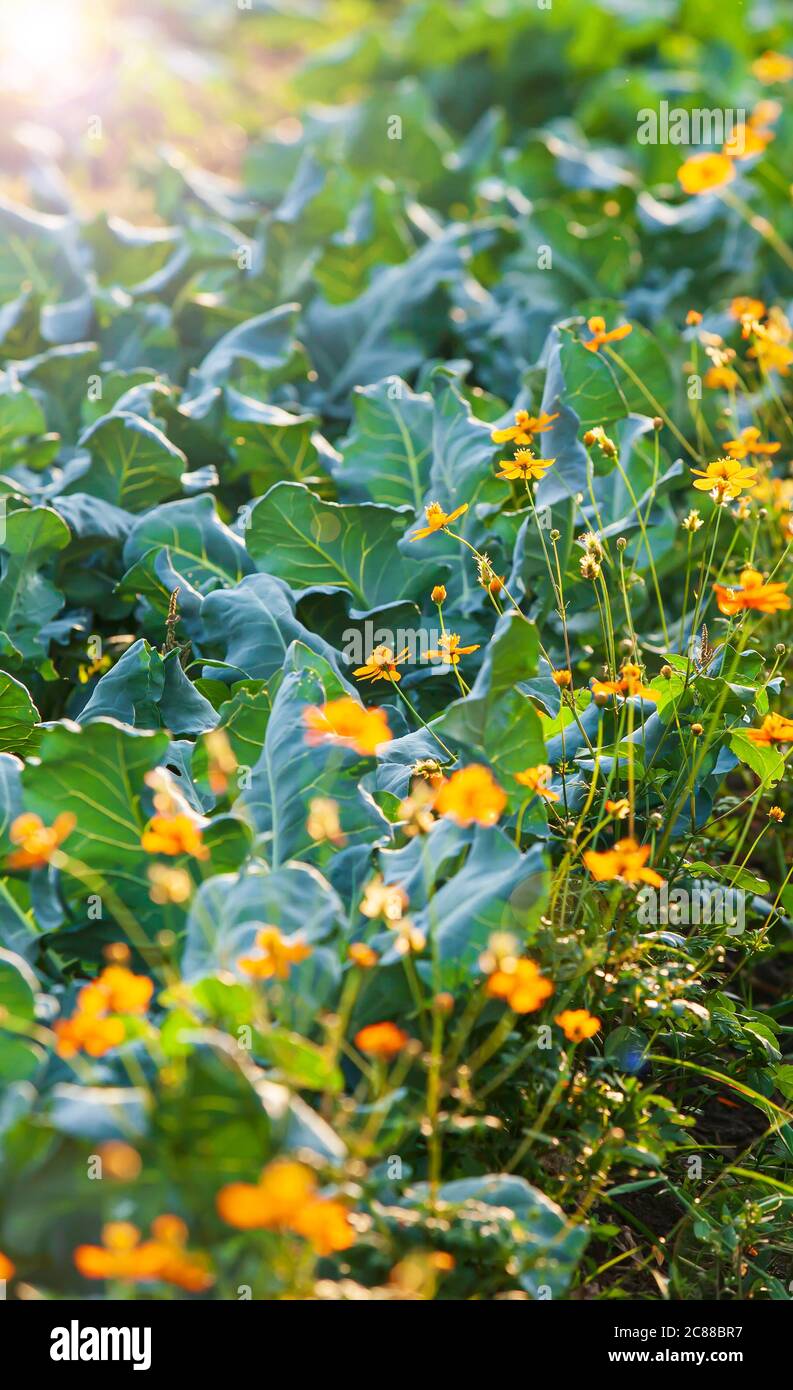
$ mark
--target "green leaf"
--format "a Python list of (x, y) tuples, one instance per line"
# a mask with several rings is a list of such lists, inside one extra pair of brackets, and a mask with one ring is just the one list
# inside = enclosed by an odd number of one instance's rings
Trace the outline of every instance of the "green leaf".
[(175, 495), (181, 488), (181, 478), (187, 464), (184, 454), (171, 443), (162, 432), (142, 417), (126, 411), (117, 411), (102, 417), (85, 431), (80, 440), (80, 446), (90, 453), (90, 463), (86, 471), (66, 488), (66, 492), (89, 490), (94, 496), (135, 513), (142, 512)]
[(398, 598), (411, 598), (424, 591), (434, 570), (404, 558), (395, 547), (409, 521), (405, 512), (374, 504), (344, 505), (323, 502), (301, 484), (281, 483), (274, 486), (252, 509), (246, 536), (247, 549), (260, 569), (283, 579), (295, 589), (326, 586), (349, 593), (357, 609), (369, 611)]
[(43, 507), (11, 511), (6, 518), (5, 534), (0, 543), (0, 556), (2, 560), (2, 581), (0, 585), (0, 628), (24, 657), (30, 659), (42, 656), (44, 645), (40, 630), (60, 611), (62, 595), (43, 571), (51, 564), (58, 552), (66, 547), (70, 538), (69, 528), (56, 511)]
[(25, 686), (4, 671), (0, 671), (0, 752), (9, 751), (24, 754), (34, 752), (37, 740), (32, 734), (39, 720), (39, 714)]
[(333, 467), (334, 478), (344, 493), (355, 500), (368, 500), (396, 507), (409, 504), (419, 512), (428, 484), (432, 454), (433, 402), (428, 393), (416, 394), (399, 378), (393, 377), (369, 386), (356, 388), (354, 425), (350, 433), (340, 444), (342, 460)]

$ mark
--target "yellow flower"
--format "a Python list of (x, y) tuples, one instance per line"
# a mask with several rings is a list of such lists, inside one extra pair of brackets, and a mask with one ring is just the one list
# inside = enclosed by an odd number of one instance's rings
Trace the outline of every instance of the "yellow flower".
[(784, 330), (773, 324), (761, 325), (756, 323), (752, 325), (753, 343), (747, 354), (756, 360), (765, 372), (777, 371), (784, 376), (788, 375), (790, 366), (793, 361), (793, 349), (789, 344), (789, 339)]
[(435, 799), (436, 812), (453, 820), (459, 825), (466, 826), (474, 823), (486, 826), (495, 825), (506, 806), (508, 798), (487, 767), (477, 764), (472, 764), (455, 772), (441, 788)]
[(677, 177), (684, 191), (690, 195), (706, 194), (723, 187), (734, 179), (735, 173), (732, 161), (725, 153), (703, 152), (689, 157), (677, 171)]
[(533, 794), (552, 802), (558, 802), (560, 798), (558, 794), (549, 787), (553, 773), (552, 766), (545, 764), (541, 764), (514, 774), (516, 781), (531, 790)]
[(793, 721), (784, 716), (773, 713), (765, 716), (759, 729), (752, 728), (741, 731), (754, 743), (763, 746), (772, 746), (779, 743), (793, 743)]
[(21, 847), (8, 856), (8, 866), (13, 869), (27, 869), (43, 867), (50, 862), (61, 844), (72, 832), (76, 824), (76, 818), (71, 812), (64, 812), (57, 816), (51, 827), (47, 827), (38, 815), (31, 813), (22, 813), (12, 822), (9, 832), (10, 842)]
[(729, 617), (743, 610), (752, 610), (767, 614), (790, 609), (791, 601), (785, 590), (785, 585), (781, 583), (764, 584), (761, 573), (751, 568), (745, 568), (740, 577), (741, 588), (735, 589), (714, 582), (713, 587), (719, 611)]
[(356, 1047), (363, 1053), (384, 1060), (392, 1058), (405, 1048), (410, 1040), (407, 1034), (393, 1022), (385, 1021), (366, 1026), (357, 1033), (354, 1040)]
[(554, 987), (551, 981), (542, 976), (536, 962), (530, 959), (505, 958), (499, 967), (489, 975), (486, 986), (486, 993), (491, 997), (504, 999), (514, 1013), (523, 1014), (537, 1011), (553, 993)]
[(360, 907), (361, 913), (370, 919), (382, 918), (389, 923), (396, 921), (403, 917), (409, 901), (408, 896), (404, 889), (398, 884), (386, 884), (383, 880), (382, 876), (378, 874), (366, 885)]
[(784, 819), (784, 812), (780, 806), (776, 805), (772, 805), (768, 811), (769, 818), (779, 823)]
[(352, 963), (362, 969), (372, 969), (378, 962), (379, 958), (377, 954), (368, 944), (361, 942), (353, 942), (348, 948), (348, 957)]
[(387, 645), (379, 645), (372, 651), (364, 665), (354, 670), (352, 675), (359, 680), (368, 680), (372, 683), (382, 680), (397, 682), (401, 679), (401, 675), (397, 669), (398, 665), (404, 663), (408, 656), (409, 648), (404, 648), (397, 656)]
[(85, 1278), (139, 1281), (159, 1278), (164, 1262), (162, 1247), (158, 1242), (151, 1240), (141, 1242), (139, 1229), (127, 1221), (106, 1223), (102, 1229), (102, 1246), (81, 1245), (74, 1251), (74, 1263), (79, 1273)]
[(517, 446), (530, 446), (536, 434), (547, 431), (551, 425), (558, 417), (558, 412), (551, 415), (543, 412), (537, 417), (531, 415), (525, 410), (518, 410), (515, 415), (515, 425), (510, 427), (496, 429), (491, 432), (491, 438), (494, 443), (514, 442)]
[(151, 885), (149, 895), (152, 901), (160, 905), (171, 903), (178, 905), (186, 902), (192, 896), (194, 885), (189, 873), (184, 868), (176, 868), (156, 863), (148, 867), (148, 877)]
[(338, 846), (346, 845), (346, 837), (341, 826), (338, 803), (331, 798), (317, 797), (309, 801), (306, 829), (312, 841), (319, 843), (326, 841)]
[(13, 1277), (15, 1273), (15, 1267), (12, 1261), (0, 1250), (0, 1282), (9, 1282)]
[(737, 437), (726, 442), (724, 447), (727, 455), (740, 461), (750, 456), (769, 455), (776, 453), (781, 449), (781, 444), (762, 441), (760, 429), (752, 425), (741, 430)]
[(775, 138), (773, 132), (760, 129), (750, 124), (741, 124), (734, 132), (722, 148), (722, 153), (733, 159), (742, 160), (748, 159), (763, 152), (769, 143)]
[(307, 959), (312, 954), (312, 947), (294, 937), (284, 937), (277, 927), (267, 924), (256, 933), (256, 955), (240, 958), (238, 964), (246, 973), (257, 979), (274, 979), (287, 980), (292, 966)]
[(773, 50), (766, 50), (761, 56), (752, 63), (752, 72), (763, 85), (771, 85), (790, 81), (793, 76), (793, 58)]
[(626, 819), (630, 813), (630, 804), (627, 798), (621, 798), (617, 800), (606, 800), (605, 805), (605, 809), (607, 813), (616, 819), (621, 820)]
[(447, 596), (447, 592), (444, 585), (437, 585), (433, 587), (430, 597), (433, 603), (440, 605), (444, 603)]
[(528, 447), (516, 450), (514, 460), (500, 460), (500, 470), (495, 476), (511, 481), (516, 480), (526, 481), (533, 480), (542, 480), (548, 470), (555, 463), (555, 458), (549, 459), (537, 458)]
[(584, 342), (584, 346), (591, 352), (599, 351), (601, 346), (608, 343), (622, 340), (632, 332), (632, 324), (622, 324), (607, 332), (604, 318), (598, 315), (588, 319), (587, 325), (592, 337)]
[(572, 672), (568, 669), (560, 669), (552, 672), (552, 678), (555, 684), (561, 688), (568, 688), (572, 683)]
[(446, 513), (437, 502), (432, 502), (425, 507), (427, 525), (412, 534), (408, 539), (414, 541), (421, 539), (444, 529), (461, 515), (468, 510), (468, 504), (463, 504), (451, 513)]
[(459, 665), (460, 657), (474, 652), (479, 649), (479, 644), (460, 647), (460, 635), (452, 633), (444, 633), (439, 639), (439, 648), (427, 652), (426, 654), (429, 659), (455, 666)]
[(637, 842), (631, 838), (621, 839), (612, 849), (601, 852), (591, 850), (584, 853), (584, 863), (595, 881), (607, 881), (618, 880), (630, 884), (641, 882), (659, 887), (664, 881), (657, 872), (646, 866), (650, 853), (650, 846), (639, 846)]
[(173, 856), (188, 854), (200, 860), (207, 860), (209, 851), (202, 841), (201, 826), (187, 814), (179, 813), (175, 815), (154, 815), (141, 838), (142, 848), (149, 853), (157, 853)]
[(710, 493), (714, 500), (721, 504), (735, 499), (745, 490), (753, 488), (757, 482), (757, 469), (744, 467), (737, 459), (726, 457), (710, 462), (705, 470), (691, 469), (696, 480), (693, 484), (695, 489)]
[(347, 746), (363, 756), (373, 755), (379, 745), (392, 739), (385, 712), (378, 708), (366, 709), (358, 702), (347, 695), (319, 706), (307, 706), (303, 713), (303, 720), (307, 730), (306, 741), (312, 745), (327, 742), (332, 742)]
[(707, 370), (703, 378), (703, 383), (707, 389), (718, 389), (733, 390), (739, 385), (740, 377), (734, 369), (723, 365), (714, 365)]
[(602, 1026), (600, 1019), (592, 1015), (585, 1009), (565, 1010), (554, 1018), (554, 1022), (562, 1028), (568, 1041), (577, 1043), (585, 1040), (597, 1033)]

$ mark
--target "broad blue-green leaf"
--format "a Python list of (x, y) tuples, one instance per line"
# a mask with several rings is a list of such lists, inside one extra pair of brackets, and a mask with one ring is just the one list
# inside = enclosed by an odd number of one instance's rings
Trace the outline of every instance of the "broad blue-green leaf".
[(62, 596), (43, 571), (51, 566), (57, 555), (69, 542), (69, 528), (57, 513), (48, 508), (37, 507), (29, 510), (21, 509), (9, 513), (6, 519), (5, 534), (0, 541), (0, 564), (3, 568), (0, 583), (0, 632), (5, 632), (14, 646), (27, 658), (42, 657), (41, 629), (60, 611)]
[(355, 392), (355, 412), (353, 428), (339, 446), (342, 458), (332, 469), (335, 480), (346, 496), (355, 500), (368, 500), (393, 506), (410, 505), (419, 510), (427, 488), (432, 454), (433, 420), (433, 403), (428, 393), (415, 394), (400, 378), (391, 377), (370, 386), (358, 387)]
[(187, 462), (183, 453), (173, 445), (159, 429), (141, 417), (126, 411), (117, 411), (102, 417), (81, 435), (80, 446), (90, 454), (90, 464), (65, 491), (89, 491), (95, 496), (135, 513), (145, 511), (179, 492), (181, 477)]
[(431, 573), (418, 557), (413, 564), (395, 548), (407, 525), (406, 512), (372, 504), (344, 505), (323, 502), (301, 484), (283, 483), (275, 485), (253, 508), (246, 534), (247, 549), (260, 569), (285, 580), (294, 589), (328, 587), (344, 591), (351, 596), (355, 609), (369, 611), (399, 598), (413, 598), (426, 589)]

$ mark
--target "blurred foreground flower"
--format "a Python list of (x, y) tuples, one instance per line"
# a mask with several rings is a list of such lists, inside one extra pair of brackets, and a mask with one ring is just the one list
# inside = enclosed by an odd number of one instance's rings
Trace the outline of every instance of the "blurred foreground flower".
[(732, 161), (726, 154), (714, 152), (702, 152), (689, 157), (678, 169), (677, 177), (685, 193), (692, 195), (699, 195), (713, 192), (725, 186), (735, 178), (735, 170)]
[(542, 975), (536, 962), (527, 958), (514, 959), (506, 957), (487, 979), (486, 992), (489, 996), (505, 1000), (514, 1013), (522, 1014), (537, 1011), (554, 992), (553, 983)]
[(583, 1041), (596, 1034), (601, 1028), (601, 1020), (591, 1014), (585, 1009), (578, 1010), (563, 1010), (553, 1021), (562, 1028), (568, 1041), (576, 1043)]
[(279, 1159), (272, 1162), (264, 1169), (257, 1184), (234, 1183), (222, 1188), (217, 1197), (217, 1207), (221, 1218), (234, 1227), (245, 1230), (261, 1229), (298, 1234), (308, 1240), (318, 1254), (324, 1256), (347, 1249), (355, 1242), (355, 1235), (346, 1207), (340, 1202), (317, 1195), (317, 1180), (310, 1168), (288, 1159)]
[(630, 837), (621, 840), (612, 848), (602, 852), (591, 850), (585, 852), (583, 856), (586, 867), (596, 881), (606, 881), (619, 880), (627, 884), (644, 883), (659, 887), (664, 881), (656, 871), (647, 866), (650, 854), (650, 845), (641, 846)]
[(12, 823), (8, 833), (12, 843), (20, 847), (8, 856), (7, 865), (13, 869), (29, 869), (42, 867), (49, 863), (61, 844), (72, 832), (76, 824), (76, 818), (71, 812), (64, 812), (57, 816), (51, 827), (47, 827), (38, 815), (31, 813), (22, 813)]
[(490, 826), (496, 823), (507, 805), (507, 796), (495, 779), (489, 768), (478, 764), (472, 764), (453, 773), (437, 794), (434, 804), (437, 813), (453, 820), (461, 826), (476, 824)]
[(372, 756), (379, 745), (392, 739), (385, 711), (378, 708), (367, 709), (352, 697), (345, 696), (318, 706), (307, 706), (303, 713), (303, 720), (306, 727), (306, 741), (311, 745), (329, 742), (349, 747), (363, 756)]
[(265, 980), (275, 978), (281, 980), (288, 979), (292, 965), (300, 963), (310, 957), (312, 950), (311, 946), (293, 936), (285, 937), (277, 926), (266, 925), (257, 932), (255, 942), (256, 954), (240, 958), (238, 964), (241, 969), (254, 978)]

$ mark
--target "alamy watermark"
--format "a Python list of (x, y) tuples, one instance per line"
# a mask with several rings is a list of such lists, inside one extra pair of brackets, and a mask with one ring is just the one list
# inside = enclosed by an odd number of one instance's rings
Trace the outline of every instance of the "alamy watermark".
[(637, 140), (640, 145), (676, 145), (692, 147), (709, 146), (720, 147), (727, 143), (736, 154), (744, 153), (747, 116), (745, 108), (693, 108), (671, 107), (668, 101), (662, 99), (658, 109), (643, 108), (637, 112)]
[(690, 888), (672, 887), (665, 882), (658, 888), (644, 886), (637, 897), (639, 924), (655, 926), (696, 926), (705, 925), (726, 926), (726, 936), (741, 936), (746, 928), (745, 891), (739, 888), (707, 883), (694, 883)]

